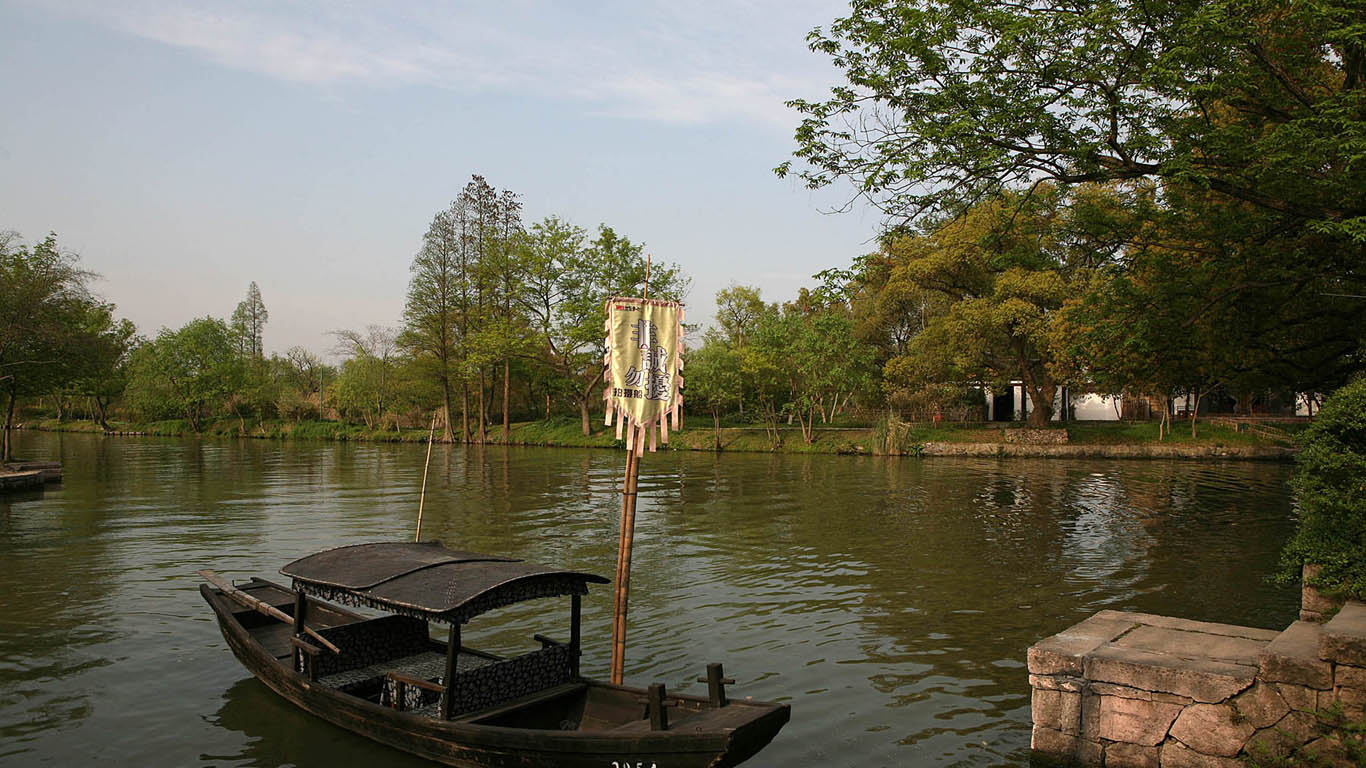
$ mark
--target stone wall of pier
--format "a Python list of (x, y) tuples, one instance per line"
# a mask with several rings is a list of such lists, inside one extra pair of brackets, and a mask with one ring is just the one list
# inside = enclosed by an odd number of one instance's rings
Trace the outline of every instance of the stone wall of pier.
[[(1300, 620), (1281, 632), (1129, 612), (1103, 611), (1031, 647), (1027, 653), (1033, 717), (1032, 749), (1035, 763), (1136, 768), (1245, 768), (1245, 756), (1268, 758), (1313, 754), (1325, 765), (1356, 766), (1366, 744), (1329, 727), (1330, 721), (1366, 721), (1366, 604), (1350, 601), (1325, 622)], [(1316, 594), (1306, 593), (1305, 614), (1311, 618), (1331, 609)]]

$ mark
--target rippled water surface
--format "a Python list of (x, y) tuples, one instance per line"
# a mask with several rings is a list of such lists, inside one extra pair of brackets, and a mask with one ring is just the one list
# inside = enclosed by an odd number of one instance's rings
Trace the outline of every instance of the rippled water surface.
[[(1105, 607), (1277, 628), (1294, 619), (1296, 593), (1264, 581), (1293, 525), (1286, 466), (1274, 464), (931, 459), (664, 453), (643, 459), (628, 639), (627, 682), (663, 681), (671, 691), (706, 693), (695, 681), (708, 661), (722, 661), (738, 683), (731, 695), (790, 702), (793, 720), (750, 766), (1027, 765), (1030, 692), (1023, 662), (1027, 646)], [(212, 567), (232, 578), (275, 577), (279, 566), (305, 553), (343, 544), (412, 537), (424, 456), (422, 446), (172, 440), (19, 433), (18, 450), (28, 458), (63, 460), (66, 482), (39, 495), (0, 497), (0, 763), (12, 765), (232, 766), (415, 766), (423, 763), (300, 713), (249, 676), (230, 654), (197, 590), (196, 568)], [(435, 447), (423, 532), (455, 546), (613, 574), (622, 453), (550, 449), (466, 449)], [(466, 631), (469, 644), (504, 650), (530, 649), (532, 632), (566, 635), (566, 610), (556, 601), (519, 606), (475, 620)], [(612, 591), (599, 587), (584, 604), (585, 673), (606, 677)]]

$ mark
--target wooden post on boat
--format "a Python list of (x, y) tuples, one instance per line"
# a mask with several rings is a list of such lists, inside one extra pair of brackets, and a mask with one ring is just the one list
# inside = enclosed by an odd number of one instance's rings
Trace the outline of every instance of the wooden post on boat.
[(572, 594), (570, 649), (570, 657), (571, 677), (576, 678), (580, 677), (581, 632), (581, 618), (582, 596), (578, 594)]
[(455, 677), (458, 667), (458, 657), (461, 644), (461, 625), (459, 619), (452, 622), (449, 633), (443, 681), (444, 690), (440, 703), (441, 720), (450, 720), (454, 707)]
[(417, 527), (414, 542), (420, 542), (420, 535), (421, 529), (423, 508), (425, 500), (425, 488), (427, 483), (428, 471), (434, 434), (434, 429), (437, 417), (436, 413), (434, 412), (429, 430), (429, 438), (424, 466), (424, 470), (421, 488), (418, 513), (417, 518)]

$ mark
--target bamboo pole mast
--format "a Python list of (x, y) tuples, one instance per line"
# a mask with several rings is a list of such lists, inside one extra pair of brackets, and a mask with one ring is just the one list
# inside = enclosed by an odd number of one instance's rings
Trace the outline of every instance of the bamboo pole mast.
[(435, 412), (434, 412), (429, 430), (429, 439), (427, 449), (419, 502), (419, 507), (417, 519), (417, 528), (414, 541), (420, 543), (420, 536), (424, 503), (425, 501), (425, 486), (426, 488), (435, 425), (437, 417)]
[[(628, 441), (627, 458), (624, 476), (622, 496), (622, 510), (619, 528), (619, 545), (615, 584), (615, 602), (613, 620), (612, 649), (610, 663), (610, 683), (619, 685), (623, 683), (627, 609), (628, 603), (631, 559), (633, 543), (639, 469), (639, 457), (633, 443), (644, 438), (644, 430), (633, 424), (630, 429), (640, 432)], [(648, 299), (651, 258), (647, 253), (645, 277), (642, 298)]]

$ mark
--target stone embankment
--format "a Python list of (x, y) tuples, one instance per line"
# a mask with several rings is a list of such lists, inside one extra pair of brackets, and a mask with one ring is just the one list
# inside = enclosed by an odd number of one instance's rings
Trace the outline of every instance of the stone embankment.
[[(1359, 736), (1325, 726), (1325, 712), (1346, 722), (1366, 721), (1366, 604), (1351, 601), (1326, 623), (1300, 620), (1281, 632), (1129, 612), (1104, 611), (1028, 649), (1033, 719), (1032, 749), (1036, 763), (1134, 768), (1245, 768), (1244, 758), (1275, 764), (1291, 755), (1319, 760), (1315, 765), (1354, 766), (1366, 749)], [(1310, 589), (1305, 598), (1320, 600)], [(1309, 616), (1319, 609), (1304, 606)]]
[(1132, 444), (1078, 444), (982, 443), (926, 442), (923, 447), (922, 456), (954, 456), (995, 458), (1018, 457), (1057, 458), (1174, 459), (1226, 459), (1280, 461), (1293, 460), (1296, 453), (1294, 448), (1277, 446), (1207, 446)]

